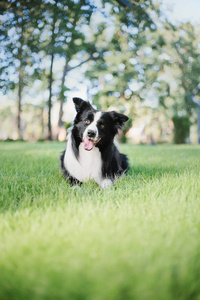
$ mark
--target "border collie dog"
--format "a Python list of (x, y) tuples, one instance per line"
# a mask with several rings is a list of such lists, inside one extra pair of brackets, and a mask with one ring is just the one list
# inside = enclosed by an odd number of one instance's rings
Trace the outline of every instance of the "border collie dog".
[(90, 103), (79, 98), (73, 98), (73, 100), (77, 114), (76, 115), (73, 126), (67, 137), (67, 142), (65, 151), (62, 154), (60, 158), (61, 168), (64, 175), (72, 185), (81, 183), (91, 179), (97, 182), (102, 188), (106, 188), (112, 185), (117, 178), (125, 173), (128, 168), (128, 161), (126, 155), (120, 153), (117, 148), (114, 142), (114, 138), (118, 131), (128, 119), (128, 117), (114, 111), (108, 112), (104, 112), (94, 109), (90, 104)]

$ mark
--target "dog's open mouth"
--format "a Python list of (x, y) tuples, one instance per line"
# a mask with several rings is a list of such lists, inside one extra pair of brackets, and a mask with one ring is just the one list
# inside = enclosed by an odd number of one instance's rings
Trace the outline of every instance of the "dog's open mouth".
[(93, 149), (101, 139), (100, 137), (98, 140), (88, 139), (84, 137), (83, 138), (83, 145), (85, 150), (89, 151)]

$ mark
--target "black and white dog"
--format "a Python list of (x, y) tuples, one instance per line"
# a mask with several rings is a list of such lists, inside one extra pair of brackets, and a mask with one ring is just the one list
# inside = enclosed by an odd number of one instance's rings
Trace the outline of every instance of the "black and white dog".
[(79, 98), (72, 98), (77, 112), (72, 129), (68, 134), (67, 139), (66, 149), (62, 154), (60, 158), (62, 172), (68, 179), (71, 184), (79, 184), (90, 179), (92, 179), (98, 183), (102, 188), (106, 188), (112, 185), (116, 179), (128, 169), (128, 161), (126, 155), (120, 153), (115, 145), (114, 138), (118, 131), (128, 119), (128, 117), (114, 111), (108, 112), (104, 112), (94, 109), (90, 104), (90, 103)]

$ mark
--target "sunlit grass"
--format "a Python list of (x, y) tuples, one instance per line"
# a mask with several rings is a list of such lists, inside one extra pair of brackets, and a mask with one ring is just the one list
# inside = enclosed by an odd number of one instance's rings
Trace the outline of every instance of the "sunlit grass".
[(122, 145), (121, 150), (128, 155), (131, 167), (127, 176), (123, 177), (110, 188), (102, 190), (93, 182), (88, 182), (79, 187), (71, 188), (61, 175), (59, 168), (59, 156), (64, 147), (62, 143), (0, 143), (1, 178), (0, 219), (0, 299), (77, 299), (99, 300), (160, 299), (200, 299), (200, 156), (200, 146), (142, 146)]

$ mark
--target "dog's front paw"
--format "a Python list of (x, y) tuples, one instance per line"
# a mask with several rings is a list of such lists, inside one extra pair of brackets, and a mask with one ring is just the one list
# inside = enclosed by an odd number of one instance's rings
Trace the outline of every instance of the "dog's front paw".
[(105, 189), (113, 185), (113, 181), (110, 179), (106, 179), (102, 180), (102, 181), (100, 185), (102, 189)]

